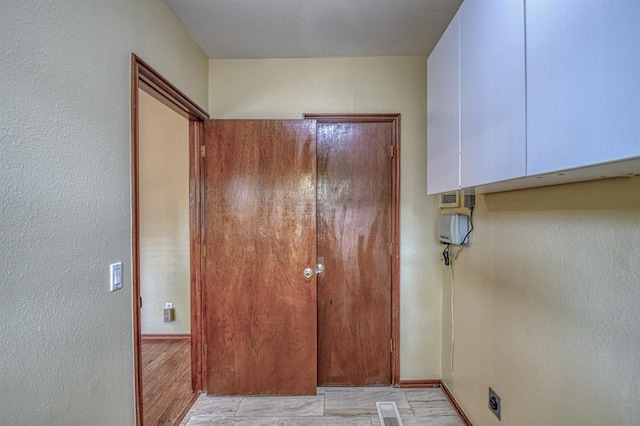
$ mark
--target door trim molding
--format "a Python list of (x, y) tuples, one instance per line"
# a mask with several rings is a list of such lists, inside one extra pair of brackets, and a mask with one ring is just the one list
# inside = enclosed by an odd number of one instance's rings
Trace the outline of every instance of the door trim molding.
[(201, 239), (202, 229), (201, 224), (202, 210), (202, 161), (200, 155), (200, 146), (203, 142), (203, 121), (209, 118), (206, 112), (176, 87), (132, 52), (131, 59), (131, 166), (132, 200), (132, 297), (134, 349), (135, 404), (136, 425), (143, 425), (142, 412), (143, 395), (142, 390), (141, 335), (140, 314), (140, 286), (139, 183), (139, 89), (149, 94), (176, 112), (189, 120), (189, 172), (190, 246), (191, 340), (192, 370), (192, 388), (196, 391), (202, 390), (203, 365), (202, 360), (202, 309), (202, 291), (204, 278), (201, 272)]
[(392, 123), (392, 142), (394, 149), (394, 154), (392, 160), (392, 233), (393, 245), (391, 287), (391, 336), (392, 340), (391, 369), (391, 384), (396, 387), (400, 385), (400, 274), (399, 270), (400, 260), (400, 114), (320, 114), (311, 113), (302, 115), (306, 119), (312, 119), (320, 123), (347, 123), (370, 122), (387, 122)]

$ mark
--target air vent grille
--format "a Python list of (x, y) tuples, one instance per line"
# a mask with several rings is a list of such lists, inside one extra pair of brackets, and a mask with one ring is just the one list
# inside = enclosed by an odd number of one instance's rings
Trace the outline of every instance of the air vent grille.
[(382, 426), (403, 426), (402, 420), (400, 416), (395, 402), (377, 402), (376, 405), (379, 416), (380, 422)]

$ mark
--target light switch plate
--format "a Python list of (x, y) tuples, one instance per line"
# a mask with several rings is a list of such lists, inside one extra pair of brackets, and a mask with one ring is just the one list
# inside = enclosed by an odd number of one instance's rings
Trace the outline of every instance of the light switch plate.
[(168, 309), (174, 308), (173, 307), (173, 303), (171, 302), (166, 302), (165, 304), (165, 308)]
[(122, 262), (118, 262), (110, 265), (110, 291), (113, 292), (122, 289)]

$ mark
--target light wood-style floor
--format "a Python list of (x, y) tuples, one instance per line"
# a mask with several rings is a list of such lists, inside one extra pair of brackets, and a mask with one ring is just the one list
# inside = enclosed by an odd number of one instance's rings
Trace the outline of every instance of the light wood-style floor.
[(143, 402), (143, 422), (145, 426), (168, 425), (175, 425), (191, 402), (194, 394), (191, 388), (191, 376), (190, 343), (189, 339), (171, 340), (166, 339), (160, 340), (142, 339), (142, 360), (143, 378), (142, 382)]
[(181, 425), (188, 426), (223, 425), (262, 426), (382, 426), (377, 409), (376, 402), (395, 402), (405, 426), (464, 426), (465, 422), (459, 416), (440, 388), (426, 388), (416, 389), (381, 387), (319, 387), (316, 396), (289, 397), (249, 396), (235, 396), (219, 397), (202, 394), (182, 421)]

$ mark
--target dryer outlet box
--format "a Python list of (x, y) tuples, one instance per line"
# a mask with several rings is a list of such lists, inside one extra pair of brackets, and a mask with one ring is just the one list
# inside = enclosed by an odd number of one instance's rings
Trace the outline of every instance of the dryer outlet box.
[[(469, 230), (469, 217), (464, 215), (456, 214), (440, 214), (438, 221), (438, 233), (440, 242), (447, 244), (461, 245)], [(464, 242), (468, 244), (468, 240)]]

